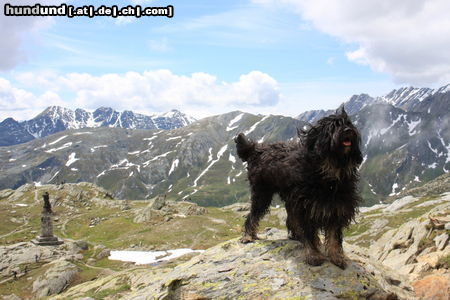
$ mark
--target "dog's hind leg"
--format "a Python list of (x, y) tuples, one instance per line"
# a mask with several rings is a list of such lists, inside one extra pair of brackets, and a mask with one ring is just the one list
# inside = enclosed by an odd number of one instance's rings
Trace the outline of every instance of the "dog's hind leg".
[(340, 268), (345, 269), (347, 265), (346, 259), (344, 253), (342, 246), (343, 239), (342, 234), (342, 228), (325, 228), (325, 244), (328, 256), (331, 262)]
[(266, 214), (269, 209), (270, 204), (274, 193), (266, 188), (262, 188), (254, 187), (252, 188), (251, 203), (251, 208), (250, 212), (247, 216), (244, 226), (244, 232), (242, 238), (239, 240), (243, 243), (247, 243), (252, 242), (258, 238), (256, 232), (260, 219)]

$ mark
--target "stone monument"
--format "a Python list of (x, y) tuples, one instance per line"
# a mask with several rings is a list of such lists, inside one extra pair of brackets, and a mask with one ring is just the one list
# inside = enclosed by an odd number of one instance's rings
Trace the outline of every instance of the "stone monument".
[(60, 245), (64, 242), (53, 235), (53, 227), (52, 212), (48, 191), (43, 194), (44, 206), (41, 215), (41, 235), (37, 237), (32, 242), (37, 245), (46, 246)]

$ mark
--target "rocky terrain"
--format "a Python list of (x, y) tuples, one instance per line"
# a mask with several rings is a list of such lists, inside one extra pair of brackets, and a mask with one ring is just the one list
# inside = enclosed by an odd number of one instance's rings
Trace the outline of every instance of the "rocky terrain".
[[(345, 271), (329, 263), (319, 267), (312, 267), (304, 263), (304, 254), (300, 243), (286, 239), (286, 233), (277, 229), (271, 229), (265, 233), (265, 239), (252, 244), (241, 245), (236, 238), (211, 248), (190, 260), (171, 269), (167, 268), (154, 270), (136, 269), (115, 274), (94, 282), (89, 282), (73, 288), (55, 299), (64, 299), (108, 291), (112, 299), (124, 298), (129, 299), (215, 299), (219, 298), (234, 299), (284, 299), (296, 297), (300, 299), (359, 299), (390, 299), (391, 289), (407, 297), (414, 295), (404, 286), (397, 287), (378, 283), (387, 280), (383, 273), (379, 273), (380, 279), (364, 270), (364, 259), (355, 254), (350, 255), (354, 260)], [(127, 289), (120, 289), (125, 285)]]
[[(87, 183), (42, 186), (26, 185), (17, 190), (4, 190), (0, 192), (0, 294), (7, 299), (30, 299), (52, 294), (51, 299), (194, 299), (236, 298), (255, 299), (395, 299), (394, 295), (400, 299), (447, 299), (449, 295), (450, 268), (450, 190), (446, 188), (449, 177), (445, 175), (406, 195), (398, 196), (392, 203), (363, 208), (355, 223), (346, 230), (344, 249), (350, 261), (349, 267), (344, 271), (327, 262), (319, 267), (311, 267), (303, 263), (304, 252), (301, 243), (286, 239), (285, 222), (286, 214), (283, 207), (273, 207), (261, 224), (260, 240), (253, 244), (242, 245), (237, 241), (248, 207), (247, 203), (235, 204), (222, 208), (200, 207), (192, 203), (162, 195), (150, 200), (115, 200), (106, 190)], [(203, 254), (193, 253), (177, 259), (150, 265), (139, 266), (107, 259), (111, 250), (165, 250), (178, 248), (204, 249)], [(64, 240), (64, 244), (57, 247), (42, 247), (29, 243), (39, 232), (39, 214), (42, 206), (41, 194), (48, 190), (53, 207), (55, 235)]]

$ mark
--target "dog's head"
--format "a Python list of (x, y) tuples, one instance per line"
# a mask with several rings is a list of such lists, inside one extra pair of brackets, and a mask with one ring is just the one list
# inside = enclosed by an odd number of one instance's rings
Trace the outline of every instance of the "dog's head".
[(327, 172), (334, 175), (339, 178), (343, 173), (347, 173), (359, 166), (363, 160), (360, 148), (360, 144), (361, 140), (360, 135), (357, 129), (352, 123), (345, 110), (342, 104), (334, 114), (320, 119), (317, 124), (308, 129), (304, 134), (304, 142), (307, 149), (311, 151), (321, 159), (323, 164), (322, 169)]

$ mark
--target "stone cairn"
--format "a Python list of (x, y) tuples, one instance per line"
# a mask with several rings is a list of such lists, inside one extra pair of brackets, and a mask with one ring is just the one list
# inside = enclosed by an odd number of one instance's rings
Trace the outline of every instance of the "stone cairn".
[(52, 212), (48, 191), (43, 194), (44, 206), (41, 215), (41, 235), (36, 237), (36, 239), (32, 241), (34, 244), (44, 246), (50, 246), (59, 245), (64, 242), (53, 235), (53, 227)]

